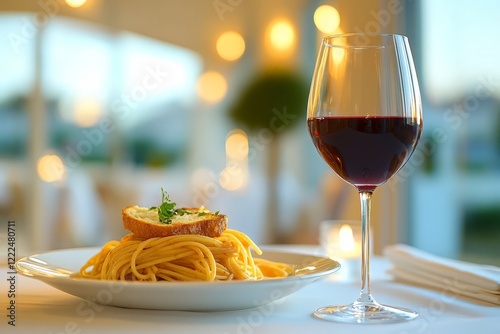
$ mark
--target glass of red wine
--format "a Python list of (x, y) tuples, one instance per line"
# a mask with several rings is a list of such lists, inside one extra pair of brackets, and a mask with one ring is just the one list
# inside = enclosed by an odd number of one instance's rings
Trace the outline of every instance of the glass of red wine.
[(307, 126), (313, 142), (322, 158), (344, 180), (357, 188), (361, 203), (362, 245), (361, 266), (361, 291), (359, 297), (352, 304), (322, 307), (314, 312), (315, 317), (327, 320), (351, 323), (385, 323), (405, 321), (416, 318), (418, 314), (411, 310), (379, 304), (371, 295), (369, 276), (370, 208), (372, 194), (377, 187), (383, 184), (400, 170), (411, 156), (419, 140), (423, 124), (421, 98), (416, 74), (408, 41), (404, 35), (379, 35), (355, 33), (329, 36), (323, 38), (316, 64), (309, 96)]

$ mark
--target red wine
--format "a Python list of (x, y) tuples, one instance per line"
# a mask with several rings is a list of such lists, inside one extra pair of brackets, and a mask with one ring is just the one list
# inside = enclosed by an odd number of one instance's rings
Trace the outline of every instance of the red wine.
[(354, 185), (361, 191), (372, 191), (378, 186), (384, 183), (400, 169), (410, 157), (419, 139), (422, 127), (414, 118), (408, 117), (363, 116), (357, 117), (342, 117), (317, 117), (307, 119), (309, 132), (317, 149), (322, 157), (337, 174), (346, 181)]

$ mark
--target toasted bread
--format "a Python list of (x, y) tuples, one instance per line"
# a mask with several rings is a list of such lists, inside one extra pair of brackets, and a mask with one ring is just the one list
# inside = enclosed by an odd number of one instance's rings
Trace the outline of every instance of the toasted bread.
[(124, 228), (130, 231), (136, 236), (146, 238), (160, 237), (187, 234), (196, 234), (211, 237), (219, 237), (227, 227), (228, 217), (223, 214), (217, 214), (205, 212), (201, 216), (198, 208), (182, 208), (188, 212), (183, 215), (177, 215), (172, 217), (172, 221), (168, 224), (160, 222), (157, 210), (143, 207), (133, 206), (127, 206), (122, 211), (122, 220)]

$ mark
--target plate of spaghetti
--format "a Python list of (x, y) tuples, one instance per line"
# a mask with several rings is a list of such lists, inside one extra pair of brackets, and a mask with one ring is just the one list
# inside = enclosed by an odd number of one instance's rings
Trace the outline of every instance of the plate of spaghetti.
[(174, 282), (160, 281), (155, 282), (143, 281), (98, 280), (78, 277), (80, 266), (102, 249), (101, 248), (88, 248), (66, 249), (33, 255), (19, 260), (16, 265), (19, 274), (38, 279), (51, 286), (66, 293), (104, 305), (128, 308), (166, 310), (203, 311), (216, 311), (233, 310), (257, 307), (279, 300), (288, 296), (318, 279), (336, 271), (340, 267), (338, 263), (326, 258), (302, 254), (263, 249), (263, 255), (254, 258), (290, 264), (294, 269), (306, 268), (303, 273), (292, 274), (282, 278), (272, 278), (224, 281), (178, 281)]
[(120, 239), (109, 241), (101, 247), (66, 249), (37, 254), (20, 259), (16, 263), (17, 273), (40, 280), (66, 293), (105, 305), (129, 308), (198, 311), (220, 311), (257, 307), (283, 298), (318, 279), (337, 271), (340, 267), (338, 262), (325, 257), (261, 249), (243, 232), (227, 228), (227, 217), (219, 212), (212, 213), (204, 208), (182, 208), (178, 210), (164, 193), (160, 207), (146, 208), (131, 206), (122, 209), (123, 226), (131, 232)]

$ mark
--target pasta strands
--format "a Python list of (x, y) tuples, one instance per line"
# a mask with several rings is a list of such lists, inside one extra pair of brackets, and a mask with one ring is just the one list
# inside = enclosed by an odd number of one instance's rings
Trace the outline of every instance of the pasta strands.
[(260, 255), (262, 251), (247, 235), (239, 231), (228, 229), (219, 237), (214, 238), (198, 235), (179, 235), (146, 239), (128, 235), (124, 237), (119, 241), (111, 241), (105, 244), (99, 253), (90, 258), (82, 267), (79, 273), (80, 277), (92, 279), (111, 280), (152, 281), (214, 281), (237, 280), (254, 280), (268, 278), (287, 277), (291, 271), (290, 265), (259, 259), (254, 259), (251, 250)]

